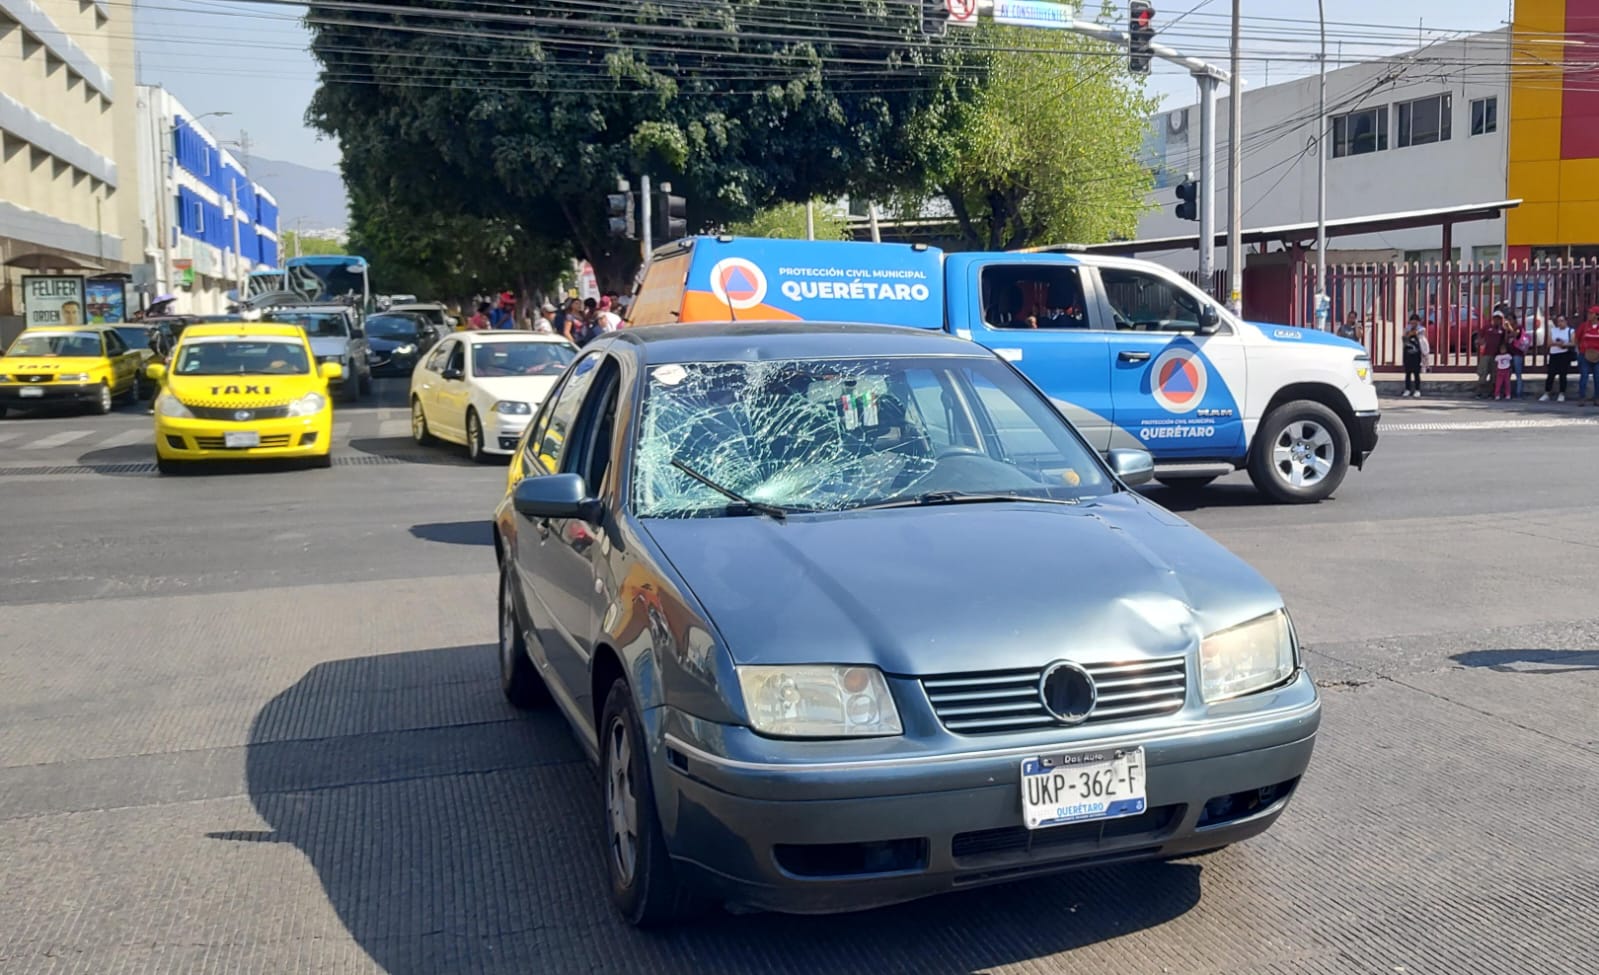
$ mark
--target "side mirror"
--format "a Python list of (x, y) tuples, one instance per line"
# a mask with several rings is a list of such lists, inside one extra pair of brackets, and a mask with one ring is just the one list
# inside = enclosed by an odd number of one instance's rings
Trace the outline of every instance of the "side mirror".
[(444, 369), (441, 374), (441, 378), (445, 380), (458, 381), (464, 379), (464, 374), (462, 369), (453, 367)]
[(327, 362), (320, 365), (318, 369), (318, 373), (324, 380), (331, 381), (336, 381), (342, 379), (344, 375), (343, 367), (338, 362)]
[(597, 499), (588, 497), (586, 485), (581, 475), (570, 473), (563, 473), (522, 479), (514, 488), (512, 498), (513, 508), (525, 518), (563, 518), (578, 519), (597, 526), (603, 513), (602, 503)]
[(1122, 448), (1109, 451), (1108, 462), (1113, 472), (1127, 485), (1134, 486), (1147, 483), (1154, 478), (1154, 459), (1151, 453), (1142, 449)]
[(159, 382), (163, 381), (167, 374), (166, 365), (159, 363), (151, 363), (145, 367), (145, 376), (152, 381)]
[(1213, 305), (1203, 304), (1199, 310), (1198, 334), (1207, 335), (1216, 333), (1220, 326), (1220, 318), (1219, 313)]

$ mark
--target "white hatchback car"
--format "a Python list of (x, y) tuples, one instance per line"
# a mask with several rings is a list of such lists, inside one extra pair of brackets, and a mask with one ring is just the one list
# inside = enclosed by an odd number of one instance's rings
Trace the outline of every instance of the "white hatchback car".
[(564, 337), (524, 331), (498, 330), (453, 333), (434, 348), (412, 374), (410, 392), (412, 437), (421, 445), (439, 439), (465, 445), (474, 461), (514, 452), (522, 433), (561, 374), (578, 353)]

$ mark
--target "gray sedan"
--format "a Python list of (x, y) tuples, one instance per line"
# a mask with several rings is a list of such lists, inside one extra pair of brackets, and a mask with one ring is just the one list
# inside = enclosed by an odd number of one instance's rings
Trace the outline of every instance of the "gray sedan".
[(524, 436), (494, 528), (500, 571), (500, 659), (504, 694), (518, 707), (554, 702), (602, 772), (596, 815), (604, 824), (613, 902), (633, 924), (659, 923), (706, 899), (746, 908), (813, 913), (849, 910), (1085, 866), (1192, 855), (1253, 837), (1285, 809), (1310, 759), (1321, 712), (1281, 596), (1253, 570), (1190, 525), (1127, 488), (1151, 475), (1149, 454), (1119, 450), (1102, 460), (1021, 374), (985, 350), (945, 335), (862, 326), (736, 324), (623, 330), (591, 344), (567, 371)]

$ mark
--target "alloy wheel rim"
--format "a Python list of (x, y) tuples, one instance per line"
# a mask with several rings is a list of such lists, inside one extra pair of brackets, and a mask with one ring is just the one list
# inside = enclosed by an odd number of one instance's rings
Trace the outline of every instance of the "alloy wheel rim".
[(1311, 420), (1297, 420), (1284, 427), (1272, 443), (1272, 466), (1278, 477), (1287, 486), (1299, 490), (1315, 487), (1324, 481), (1332, 470), (1336, 459), (1336, 445), (1329, 431), (1318, 422)]
[(512, 675), (514, 667), (515, 635), (516, 628), (509, 572), (502, 572), (500, 626), (500, 650), (502, 677), (508, 682)]
[(637, 800), (631, 766), (632, 742), (626, 723), (620, 715), (612, 720), (606, 739), (606, 798), (611, 858), (624, 884), (631, 884), (637, 868)]
[(102, 382), (100, 393), (100, 404), (103, 409), (109, 410), (112, 404), (112, 399), (110, 387)]
[(468, 429), (469, 449), (474, 458), (480, 454), (482, 449), (482, 432), (480, 423), (474, 414), (468, 420)]
[(417, 440), (421, 439), (425, 433), (425, 417), (420, 402), (414, 401), (412, 405), (412, 428), (413, 438)]

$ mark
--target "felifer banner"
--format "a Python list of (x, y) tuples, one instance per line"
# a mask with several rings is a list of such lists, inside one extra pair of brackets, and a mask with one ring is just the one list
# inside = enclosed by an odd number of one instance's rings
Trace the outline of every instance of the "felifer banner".
[(85, 278), (81, 276), (22, 276), (26, 327), (63, 326), (82, 325), (85, 321)]

